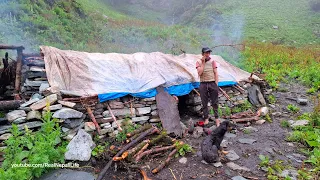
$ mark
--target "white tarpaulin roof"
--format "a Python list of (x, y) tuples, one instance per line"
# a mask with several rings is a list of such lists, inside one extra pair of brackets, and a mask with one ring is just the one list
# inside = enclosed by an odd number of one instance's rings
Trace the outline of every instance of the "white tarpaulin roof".
[[(196, 61), (201, 58), (201, 55), (188, 54), (175, 56), (158, 52), (148, 53), (121, 54), (115, 53), (109, 53), (105, 54), (99, 53), (91, 53), (66, 50), (61, 50), (53, 47), (45, 46), (40, 46), (41, 50), (44, 56), (47, 76), (52, 91), (57, 92), (62, 90), (67, 91), (84, 96), (96, 94), (100, 95), (113, 93), (119, 95), (107, 97), (107, 99), (115, 98), (121, 95), (132, 94), (138, 94), (142, 96), (144, 92), (149, 92), (149, 96), (156, 95), (152, 92), (157, 86), (171, 87), (172, 94), (181, 95), (175, 87), (182, 85), (192, 84), (192, 86), (188, 85), (188, 88), (194, 88), (199, 81), (199, 79), (196, 68)], [(243, 80), (248, 78), (250, 74), (236, 67), (225, 61), (219, 56), (214, 55), (210, 57), (218, 63), (219, 85), (229, 85), (225, 82), (234, 82)]]

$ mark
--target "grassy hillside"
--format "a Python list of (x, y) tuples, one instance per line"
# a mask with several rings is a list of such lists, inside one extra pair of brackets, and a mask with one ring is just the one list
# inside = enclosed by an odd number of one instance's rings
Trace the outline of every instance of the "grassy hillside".
[(113, 10), (106, 4), (98, 0), (80, 0), (76, 1), (70, 0), (22, 0), (14, 1), (1, 0), (0, 3), (1, 8), (0, 13), (1, 18), (0, 23), (0, 28), (6, 30), (1, 34), (0, 43), (15, 43), (22, 44), (29, 47), (31, 45), (33, 50), (38, 49), (37, 45), (51, 45), (59, 48), (89, 51), (130, 53), (140, 51), (160, 51), (170, 53), (181, 53), (180, 48), (189, 52), (197, 52), (202, 45), (209, 44), (206, 38), (210, 32), (188, 27), (183, 27), (179, 25), (171, 26), (167, 26), (160, 23), (140, 20), (123, 14)]

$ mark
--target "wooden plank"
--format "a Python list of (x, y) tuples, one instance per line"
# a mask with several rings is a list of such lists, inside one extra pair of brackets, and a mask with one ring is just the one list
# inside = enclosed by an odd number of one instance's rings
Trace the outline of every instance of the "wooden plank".
[(163, 87), (158, 87), (157, 90), (158, 94), (156, 96), (157, 108), (164, 130), (165, 128), (168, 134), (173, 133), (178, 137), (182, 137), (183, 131), (182, 127), (180, 123), (180, 117), (178, 108), (177, 103), (174, 98), (165, 91)]
[(19, 46), (11, 45), (0, 44), (0, 49), (10, 49), (14, 50), (21, 49), (23, 50), (25, 48), (23, 46)]

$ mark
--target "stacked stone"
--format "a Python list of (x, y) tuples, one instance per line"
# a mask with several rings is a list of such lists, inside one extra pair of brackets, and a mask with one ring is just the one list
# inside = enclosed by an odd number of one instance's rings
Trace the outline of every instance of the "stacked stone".
[[(219, 106), (222, 107), (231, 107), (245, 103), (248, 99), (248, 93), (246, 89), (244, 92), (239, 91), (237, 88), (233, 87), (229, 86), (231, 87), (222, 87), (223, 90), (227, 93), (231, 100), (230, 102), (220, 91), (219, 94)], [(186, 102), (188, 111), (193, 114), (196, 115), (201, 115), (202, 107), (201, 97), (196, 93), (195, 92), (191, 92), (188, 96)], [(209, 101), (208, 106), (212, 107)]]
[(24, 98), (30, 98), (33, 94), (38, 93), (42, 93), (45, 89), (49, 87), (48, 81), (47, 80), (45, 68), (45, 64), (42, 58), (43, 57), (29, 57), (24, 59), (24, 62), (21, 73), (22, 81), (21, 85), (22, 85), (21, 89), (21, 93), (22, 93)]

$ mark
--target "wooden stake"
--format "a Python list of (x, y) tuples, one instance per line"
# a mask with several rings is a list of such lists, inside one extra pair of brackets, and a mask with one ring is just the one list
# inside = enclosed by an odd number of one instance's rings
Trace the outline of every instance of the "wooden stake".
[(219, 87), (219, 89), (226, 98), (230, 101), (231, 101), (230, 97), (228, 95), (224, 90)]
[(121, 130), (122, 132), (122, 129), (118, 122), (117, 122), (116, 118), (113, 113), (108, 103), (107, 102), (107, 107), (111, 115), (114, 120), (114, 121), (116, 124), (120, 132)]
[(99, 135), (101, 135), (101, 129), (97, 122), (91, 109), (88, 105), (86, 108), (86, 109), (88, 113), (88, 114), (93, 122), (94, 123)]
[(199, 96), (200, 96), (200, 94), (197, 90), (193, 89), (194, 92)]

